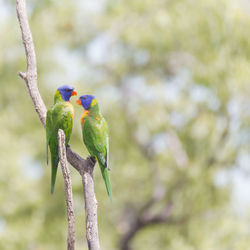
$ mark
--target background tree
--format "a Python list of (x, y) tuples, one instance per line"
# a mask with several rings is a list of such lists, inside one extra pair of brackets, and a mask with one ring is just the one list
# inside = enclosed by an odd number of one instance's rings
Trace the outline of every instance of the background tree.
[[(192, 1), (139, 1), (49, 1), (28, 1), (29, 16), (37, 52), (39, 85), (46, 106), (52, 105), (54, 89), (63, 83), (74, 84), (79, 93), (94, 93), (100, 101), (103, 113), (110, 126), (111, 176), (114, 201), (112, 206), (107, 198), (100, 172), (95, 173), (96, 193), (99, 204), (99, 233), (103, 249), (179, 249), (183, 250), (198, 249), (248, 249), (249, 243), (247, 198), (240, 184), (248, 179), (249, 163), (249, 65), (250, 50), (247, 31), (250, 27), (249, 4), (244, 1)], [(0, 249), (61, 249), (65, 247), (67, 230), (65, 214), (63, 179), (59, 174), (54, 197), (49, 194), (50, 172), (45, 163), (45, 135), (21, 81), (17, 76), (18, 71), (25, 68), (25, 59), (15, 12), (14, 1), (0, 1), (0, 36), (0, 71), (1, 87), (0, 98), (1, 118), (0, 163), (1, 167), (0, 184)], [(84, 219), (81, 179), (73, 168), (72, 175), (76, 220), (76, 250), (84, 246), (82, 227)], [(79, 119), (82, 110), (76, 108), (74, 130), (71, 140), (72, 147), (84, 157), (88, 153), (82, 145)]]

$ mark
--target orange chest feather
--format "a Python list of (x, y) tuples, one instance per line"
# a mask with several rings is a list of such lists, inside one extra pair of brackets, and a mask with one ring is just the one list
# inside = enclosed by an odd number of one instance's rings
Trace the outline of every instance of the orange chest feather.
[(74, 118), (74, 109), (73, 105), (69, 102), (66, 102), (66, 106), (69, 107), (71, 115), (72, 115), (72, 118)]
[(84, 118), (89, 115), (89, 110), (85, 110), (82, 115), (81, 118), (81, 124), (82, 126), (85, 120)]

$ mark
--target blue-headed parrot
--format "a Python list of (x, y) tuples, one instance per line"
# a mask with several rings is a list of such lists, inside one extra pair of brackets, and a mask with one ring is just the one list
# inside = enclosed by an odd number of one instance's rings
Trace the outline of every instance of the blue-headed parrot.
[(86, 146), (91, 156), (96, 157), (100, 167), (103, 178), (105, 183), (106, 189), (111, 201), (112, 201), (112, 193), (110, 183), (108, 169), (109, 171), (108, 164), (109, 144), (108, 127), (106, 122), (104, 118), (100, 112), (99, 107), (97, 100), (94, 96), (90, 95), (83, 95), (75, 102), (79, 105), (82, 105), (85, 110), (81, 118), (82, 134), (84, 143)]
[(52, 171), (51, 180), (51, 194), (53, 194), (55, 185), (57, 170), (59, 161), (58, 148), (58, 130), (61, 129), (65, 132), (65, 140), (66, 146), (70, 139), (73, 124), (74, 110), (73, 106), (70, 102), (70, 97), (77, 95), (77, 94), (73, 86), (65, 85), (58, 88), (54, 96), (54, 105), (47, 111), (46, 122), (46, 139), (47, 165), (48, 163), (48, 147), (50, 148), (51, 158), (51, 167)]

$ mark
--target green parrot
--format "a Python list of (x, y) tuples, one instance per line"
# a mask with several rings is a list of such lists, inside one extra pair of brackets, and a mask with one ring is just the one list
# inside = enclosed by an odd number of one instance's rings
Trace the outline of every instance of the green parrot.
[(65, 132), (65, 142), (67, 146), (71, 135), (73, 123), (74, 111), (73, 105), (69, 101), (71, 96), (77, 95), (76, 91), (74, 91), (74, 87), (65, 85), (58, 88), (55, 94), (54, 99), (54, 106), (47, 111), (46, 122), (46, 141), (47, 165), (48, 163), (48, 147), (50, 148), (51, 158), (51, 167), (52, 171), (51, 180), (51, 194), (53, 194), (55, 185), (57, 170), (59, 161), (58, 146), (58, 130), (61, 129)]
[(99, 106), (97, 100), (94, 96), (90, 95), (83, 95), (75, 102), (79, 105), (82, 105), (85, 110), (82, 115), (81, 118), (82, 132), (83, 140), (91, 156), (96, 157), (100, 167), (103, 178), (105, 183), (106, 189), (111, 201), (112, 201), (112, 193), (110, 183), (108, 169), (109, 171), (108, 165), (109, 143), (108, 131), (108, 127), (106, 122), (104, 118), (101, 114), (99, 110)]

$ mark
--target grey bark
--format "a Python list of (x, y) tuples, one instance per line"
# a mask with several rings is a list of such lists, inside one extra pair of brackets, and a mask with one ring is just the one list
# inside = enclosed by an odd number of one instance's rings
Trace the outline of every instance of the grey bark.
[(60, 163), (61, 166), (64, 179), (65, 194), (66, 202), (67, 213), (68, 223), (68, 228), (67, 249), (70, 250), (74, 250), (75, 248), (75, 224), (74, 211), (73, 206), (74, 208), (73, 201), (72, 186), (69, 169), (67, 165), (66, 151), (65, 144), (65, 135), (63, 130), (59, 129), (58, 134), (59, 155)]
[(99, 236), (98, 237), (97, 208), (98, 203), (95, 196), (94, 187), (94, 183), (93, 176), (94, 166), (96, 162), (95, 158), (89, 157), (85, 160), (78, 155), (73, 152), (69, 146), (67, 146), (67, 157), (70, 164), (74, 166), (79, 172), (81, 174), (84, 193), (85, 206), (86, 228), (86, 235), (89, 249), (98, 250), (100, 249)]
[(27, 65), (27, 69), (26, 73), (19, 72), (19, 76), (24, 79), (30, 96), (33, 102), (36, 111), (44, 127), (45, 127), (46, 113), (46, 108), (37, 87), (37, 74), (36, 57), (34, 45), (31, 31), (29, 25), (26, 9), (26, 5), (25, 0), (17, 0), (16, 5), (17, 15), (21, 31), (23, 44), (25, 49)]

